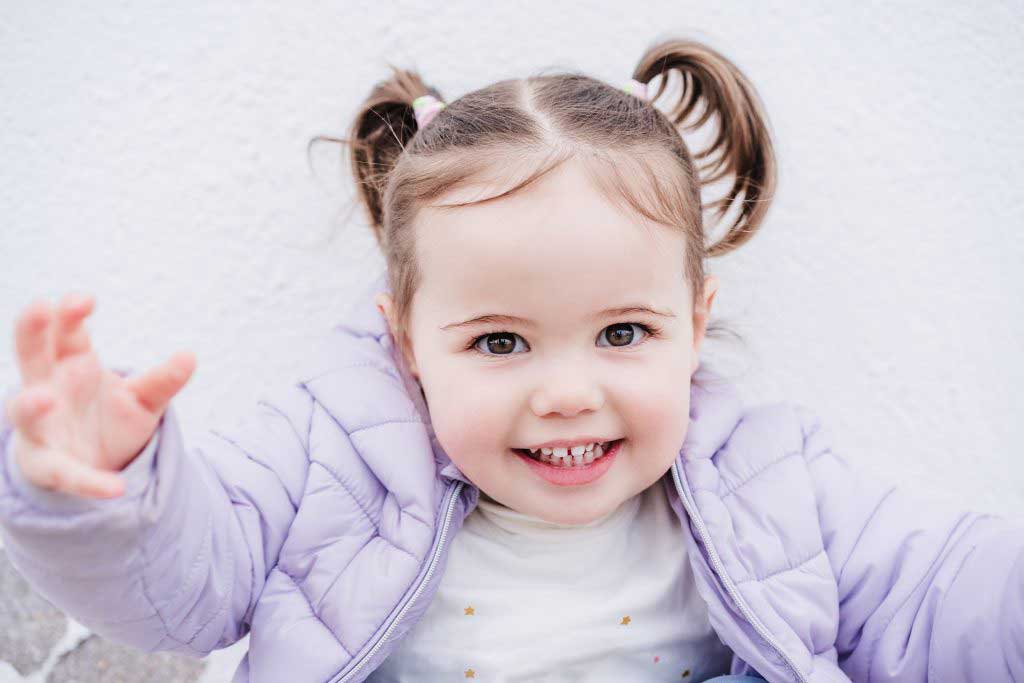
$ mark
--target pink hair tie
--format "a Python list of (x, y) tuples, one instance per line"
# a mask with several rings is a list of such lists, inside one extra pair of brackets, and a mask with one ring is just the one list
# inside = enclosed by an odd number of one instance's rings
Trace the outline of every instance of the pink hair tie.
[(648, 100), (648, 85), (631, 78), (622, 85), (622, 89), (626, 92), (634, 95), (645, 101)]
[(429, 123), (438, 112), (446, 107), (445, 103), (428, 94), (419, 97), (414, 100), (412, 104), (414, 110), (418, 128), (422, 129)]

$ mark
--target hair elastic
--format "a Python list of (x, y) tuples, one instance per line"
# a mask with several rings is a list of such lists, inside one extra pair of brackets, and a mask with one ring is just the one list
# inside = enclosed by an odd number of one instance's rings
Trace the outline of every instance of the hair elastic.
[(443, 102), (431, 95), (427, 94), (416, 98), (412, 104), (414, 110), (418, 128), (423, 129), (437, 113), (446, 107), (446, 103)]
[(622, 89), (626, 92), (634, 95), (645, 101), (648, 101), (648, 85), (631, 78), (622, 85)]

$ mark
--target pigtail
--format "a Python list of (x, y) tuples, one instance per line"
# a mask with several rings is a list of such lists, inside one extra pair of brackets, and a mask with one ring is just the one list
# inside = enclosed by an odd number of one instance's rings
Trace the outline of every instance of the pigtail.
[(402, 153), (418, 131), (417, 122), (412, 104), (415, 99), (428, 94), (442, 100), (439, 91), (426, 85), (418, 73), (388, 64), (393, 76), (375, 84), (357, 112), (346, 139), (318, 135), (309, 142), (324, 140), (348, 145), (350, 167), (358, 192), (378, 244), (383, 248), (385, 240), (384, 230), (385, 208), (384, 194), (390, 174)]
[[(734, 179), (727, 195), (703, 207), (715, 211), (716, 221), (721, 221), (732, 206), (739, 205), (738, 214), (723, 237), (707, 248), (706, 256), (714, 257), (730, 252), (748, 241), (762, 223), (774, 194), (776, 182), (776, 162), (764, 112), (756, 91), (743, 73), (730, 61), (712, 48), (693, 40), (671, 39), (651, 47), (639, 62), (633, 77), (642, 83), (647, 83), (657, 76), (662, 76), (658, 89), (650, 98), (652, 102), (664, 93), (668, 84), (667, 73), (675, 70), (682, 78), (682, 90), (679, 100), (667, 113), (671, 121), (684, 132), (696, 131), (713, 115), (717, 115), (718, 131), (711, 145), (693, 158), (697, 162), (714, 157), (711, 162), (699, 169), (699, 184), (707, 186), (731, 175)], [(687, 124), (687, 120), (701, 101), (706, 104), (697, 121)]]

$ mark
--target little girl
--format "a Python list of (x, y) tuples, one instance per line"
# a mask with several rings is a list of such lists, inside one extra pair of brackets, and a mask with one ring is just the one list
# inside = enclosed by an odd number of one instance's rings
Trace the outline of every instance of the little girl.
[[(0, 521), (9, 558), (41, 594), (102, 636), (149, 651), (170, 650), (199, 657), (251, 635), (234, 682), (481, 681), (691, 681), (751, 679), (785, 682), (1024, 681), (1024, 524), (991, 516), (922, 506), (897, 489), (859, 476), (809, 409), (785, 403), (743, 407), (729, 382), (701, 365), (699, 353), (719, 282), (705, 272), (705, 258), (730, 252), (751, 238), (766, 215), (774, 189), (775, 163), (766, 120), (754, 88), (730, 61), (701, 43), (675, 39), (650, 47), (622, 89), (572, 72), (499, 82), (447, 104), (414, 73), (400, 70), (374, 89), (352, 127), (350, 162), (388, 269), (330, 336), (329, 349), (306, 374), (228, 431), (209, 431), (187, 449), (171, 400), (196, 367), (187, 352), (139, 375), (101, 368), (82, 323), (94, 302), (77, 296), (31, 305), (16, 322), (16, 347), (23, 386), (9, 393), (0, 438)], [(710, 205), (720, 220), (736, 209), (721, 239), (706, 245), (700, 187), (731, 178), (727, 197)], [(680, 136), (715, 117), (719, 131), (708, 149), (693, 156)], [(673, 72), (681, 82), (679, 100), (656, 109)]]

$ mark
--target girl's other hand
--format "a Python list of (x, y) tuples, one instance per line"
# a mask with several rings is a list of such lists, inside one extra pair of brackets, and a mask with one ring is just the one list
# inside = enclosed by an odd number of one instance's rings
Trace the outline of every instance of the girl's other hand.
[(48, 300), (35, 301), (16, 320), (15, 336), (17, 357), (23, 387), (4, 406), (7, 418), (14, 427), (13, 455), (26, 480), (39, 487), (84, 497), (111, 498), (124, 494), (124, 478), (117, 474), (145, 448), (171, 398), (185, 385), (196, 367), (195, 356), (181, 351), (162, 364), (139, 376), (127, 378), (102, 367), (82, 322), (93, 311), (94, 301), (89, 295), (66, 294), (55, 308)]

